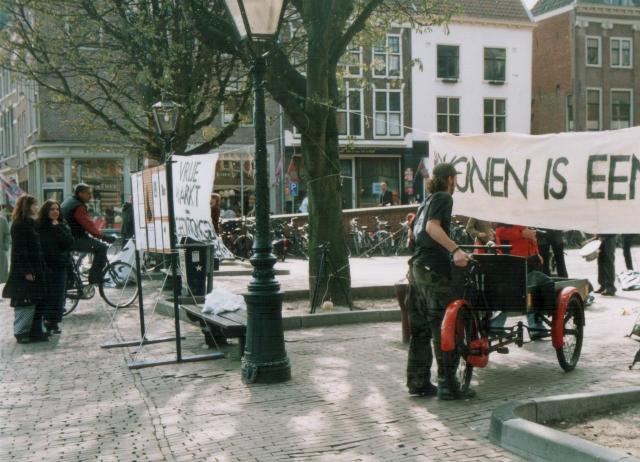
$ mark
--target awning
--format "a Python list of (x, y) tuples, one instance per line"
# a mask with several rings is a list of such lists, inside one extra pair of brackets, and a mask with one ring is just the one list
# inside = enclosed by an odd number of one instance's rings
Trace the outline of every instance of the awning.
[(226, 160), (239, 161), (253, 159), (254, 157), (254, 147), (245, 145), (228, 145), (230, 146), (225, 146), (214, 151), (219, 154), (219, 160)]

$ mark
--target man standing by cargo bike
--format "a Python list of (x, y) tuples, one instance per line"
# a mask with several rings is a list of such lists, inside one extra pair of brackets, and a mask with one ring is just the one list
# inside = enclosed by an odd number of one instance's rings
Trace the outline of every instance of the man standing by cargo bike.
[[(457, 172), (452, 164), (441, 163), (435, 166), (428, 184), (429, 198), (419, 209), (413, 227), (413, 233), (415, 237), (415, 251), (409, 262), (410, 267), (408, 276), (411, 294), (408, 305), (411, 334), (407, 370), (407, 384), (410, 394), (424, 396), (435, 396), (445, 400), (471, 397), (474, 393), (470, 390), (463, 394), (456, 396), (446, 386), (444, 375), (444, 367), (440, 345), (440, 329), (445, 310), (448, 304), (454, 300), (451, 284), (451, 263), (465, 268), (471, 257), (464, 251), (449, 237), (453, 202), (452, 195), (455, 189)], [(432, 340), (438, 369), (438, 387), (434, 386), (431, 382), (430, 372), (433, 356), (430, 344)]]

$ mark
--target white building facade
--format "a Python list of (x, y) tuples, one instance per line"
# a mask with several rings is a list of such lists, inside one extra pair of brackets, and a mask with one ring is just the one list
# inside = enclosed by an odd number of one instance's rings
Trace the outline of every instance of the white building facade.
[(425, 33), (412, 31), (412, 44), (413, 58), (421, 63), (413, 67), (412, 76), (413, 87), (412, 98), (414, 141), (428, 141), (430, 132), (447, 132), (459, 134), (473, 134), (504, 131), (529, 134), (531, 126), (532, 25), (523, 6), (523, 12), (510, 19), (472, 18), (468, 17), (454, 18), (446, 29), (441, 26)]

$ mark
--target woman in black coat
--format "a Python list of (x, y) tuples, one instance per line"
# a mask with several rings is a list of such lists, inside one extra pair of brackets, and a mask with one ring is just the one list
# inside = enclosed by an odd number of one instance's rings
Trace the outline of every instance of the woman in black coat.
[(10, 274), (2, 294), (4, 298), (10, 298), (11, 306), (15, 308), (14, 333), (19, 344), (48, 339), (42, 328), (42, 319), (35, 315), (36, 304), (42, 301), (46, 296), (46, 289), (43, 256), (41, 250), (39, 236), (36, 230), (36, 223), (34, 219), (37, 213), (37, 204), (35, 198), (30, 195), (23, 195), (17, 201), (13, 214), (13, 220), (11, 228), (12, 245)]
[(40, 237), (40, 241), (46, 267), (47, 299), (38, 304), (36, 312), (42, 313), (47, 332), (57, 334), (61, 333), (59, 325), (62, 320), (66, 294), (67, 271), (70, 260), (70, 249), (74, 240), (69, 226), (62, 221), (60, 205), (56, 200), (48, 199), (42, 206), (38, 214), (37, 229)]

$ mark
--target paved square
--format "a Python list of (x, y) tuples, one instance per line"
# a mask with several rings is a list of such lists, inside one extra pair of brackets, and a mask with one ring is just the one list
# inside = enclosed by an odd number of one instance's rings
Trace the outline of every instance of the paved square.
[[(600, 298), (588, 309), (582, 357), (575, 372), (563, 373), (548, 340), (512, 349), (509, 355), (492, 355), (488, 368), (475, 371), (473, 385), (479, 396), (469, 401), (447, 402), (409, 396), (404, 385), (407, 352), (397, 323), (366, 324), (286, 331), (286, 348), (292, 364), (293, 379), (286, 384), (245, 386), (240, 379), (240, 365), (236, 344), (223, 347), (228, 356), (223, 360), (156, 367), (131, 372), (125, 365), (137, 353), (137, 359), (158, 359), (174, 357), (174, 344), (166, 343), (136, 348), (104, 350), (98, 345), (139, 337), (136, 308), (113, 311), (97, 297), (81, 304), (64, 322), (62, 335), (48, 343), (17, 345), (12, 335), (13, 314), (6, 301), (0, 302), (0, 461), (247, 461), (251, 460), (384, 461), (508, 461), (520, 459), (491, 444), (487, 438), (490, 413), (499, 404), (515, 399), (638, 385), (640, 370), (627, 370), (639, 343), (625, 338), (640, 310), (640, 292), (618, 292), (618, 298)], [(375, 271), (377, 279), (384, 272), (390, 284), (403, 277), (405, 258), (386, 260), (378, 258), (356, 263), (354, 271)], [(146, 307), (149, 338), (171, 335), (173, 320), (153, 313), (153, 291), (149, 285)], [(209, 351), (198, 328), (183, 322), (185, 355)], [(569, 274), (590, 277), (595, 283), (596, 264), (582, 262), (575, 251), (568, 252)], [(622, 269), (621, 254), (617, 256), (618, 269)]]

